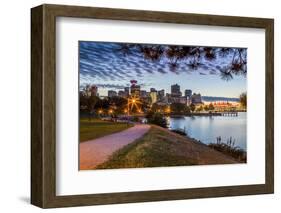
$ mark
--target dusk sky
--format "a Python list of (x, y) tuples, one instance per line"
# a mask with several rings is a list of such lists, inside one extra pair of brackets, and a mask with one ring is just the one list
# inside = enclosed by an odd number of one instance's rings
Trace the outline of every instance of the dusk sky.
[(195, 70), (183, 64), (175, 70), (171, 70), (168, 62), (165, 58), (158, 61), (152, 61), (145, 59), (143, 55), (136, 49), (132, 51), (128, 56), (119, 51), (120, 47), (118, 43), (93, 42), (85, 41), (79, 41), (79, 59), (80, 87), (89, 84), (94, 84), (98, 86), (98, 91), (101, 96), (107, 96), (107, 90), (123, 90), (123, 88), (130, 85), (130, 80), (137, 80), (141, 86), (141, 90), (145, 90), (149, 91), (151, 87), (158, 89), (156, 90), (164, 89), (166, 93), (170, 93), (171, 84), (179, 84), (182, 92), (186, 89), (190, 89), (196, 93), (200, 93), (204, 96), (230, 97), (237, 98), (243, 92), (247, 91), (246, 76), (235, 76), (231, 81), (222, 80), (220, 76), (220, 70), (228, 64), (232, 60), (232, 56), (228, 56), (223, 58), (219, 57), (214, 60), (210, 61), (202, 59), (202, 66)]

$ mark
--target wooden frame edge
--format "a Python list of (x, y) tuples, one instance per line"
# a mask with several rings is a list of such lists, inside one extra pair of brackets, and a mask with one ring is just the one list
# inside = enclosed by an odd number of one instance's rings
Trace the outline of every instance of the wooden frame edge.
[[(83, 7), (45, 4), (31, 9), (31, 109), (32, 113), (31, 122), (31, 203), (42, 208), (109, 204), (171, 200), (243, 195), (266, 194), (274, 192), (274, 114), (273, 110), (274, 104), (274, 30), (274, 23), (273, 19), (268, 19), (241, 17), (194, 14), (148, 11), (104, 8)], [(148, 21), (170, 23), (241, 27), (264, 28), (266, 32), (266, 111), (267, 115), (266, 122), (266, 183), (258, 185), (232, 186), (213, 187), (189, 189), (167, 190), (132, 192), (115, 193), (84, 195), (56, 196), (55, 163), (55, 105), (55, 30), (55, 24), (57, 16), (88, 18), (137, 21)]]
[(43, 170), (42, 166), (43, 154), (42, 143), (43, 145), (42, 136), (42, 109), (43, 111), (42, 102), (42, 81), (43, 45), (43, 9), (42, 5), (32, 9), (31, 12), (31, 203), (37, 206), (43, 207), (44, 198), (43, 193), (44, 190), (42, 186), (43, 180)]
[(265, 167), (266, 175), (266, 184), (270, 193), (274, 193), (274, 20), (270, 19), (267, 24), (265, 28), (265, 36), (266, 50), (265, 59), (266, 63), (265, 67), (266, 73), (265, 72), (266, 78), (266, 106), (265, 105), (266, 113), (265, 123), (266, 133), (265, 139), (266, 141), (265, 151), (266, 161), (266, 169)]

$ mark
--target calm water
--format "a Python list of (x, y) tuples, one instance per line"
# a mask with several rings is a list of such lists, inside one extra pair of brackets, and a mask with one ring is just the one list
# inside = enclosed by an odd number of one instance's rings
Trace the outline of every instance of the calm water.
[(207, 144), (212, 142), (216, 142), (216, 137), (221, 136), (223, 142), (226, 142), (228, 138), (232, 137), (232, 139), (235, 139), (235, 145), (240, 147), (246, 150), (246, 142), (247, 138), (246, 131), (246, 118), (247, 112), (240, 112), (237, 117), (233, 117), (215, 116), (212, 117), (208, 116), (199, 116), (176, 118), (168, 118), (169, 124), (171, 129), (185, 129), (186, 133), (191, 137), (201, 141), (202, 142)]

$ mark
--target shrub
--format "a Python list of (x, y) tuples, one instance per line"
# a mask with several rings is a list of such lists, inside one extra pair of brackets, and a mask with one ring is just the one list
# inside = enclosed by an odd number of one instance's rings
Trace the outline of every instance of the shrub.
[(170, 105), (171, 111), (174, 114), (190, 114), (190, 109), (186, 104), (178, 103), (173, 103)]
[(232, 139), (232, 137), (228, 138), (226, 143), (222, 142), (222, 141), (221, 137), (217, 137), (217, 142), (215, 143), (211, 143), (207, 145), (212, 148), (225, 154), (229, 155), (238, 160), (241, 162), (246, 162), (246, 152), (238, 146), (235, 146), (235, 139)]
[(155, 112), (149, 112), (146, 117), (148, 122), (149, 123), (154, 124), (160, 126), (164, 128), (167, 128), (167, 120), (163, 114)]

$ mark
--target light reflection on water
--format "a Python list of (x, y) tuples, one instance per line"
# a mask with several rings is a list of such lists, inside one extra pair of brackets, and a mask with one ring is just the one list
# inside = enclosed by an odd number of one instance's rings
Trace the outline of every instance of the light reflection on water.
[(232, 137), (232, 139), (235, 139), (235, 145), (240, 147), (246, 150), (247, 131), (246, 130), (247, 122), (246, 118), (247, 112), (240, 112), (237, 117), (219, 116), (199, 116), (187, 117), (189, 116), (178, 118), (168, 118), (169, 128), (174, 129), (185, 129), (185, 130), (189, 137), (191, 137), (201, 141), (202, 142), (207, 144), (212, 142), (216, 142), (216, 137), (221, 136), (223, 142), (226, 142), (228, 138)]

